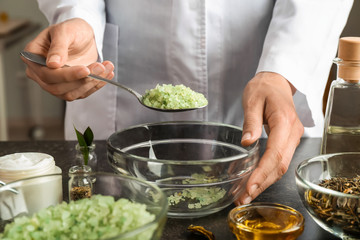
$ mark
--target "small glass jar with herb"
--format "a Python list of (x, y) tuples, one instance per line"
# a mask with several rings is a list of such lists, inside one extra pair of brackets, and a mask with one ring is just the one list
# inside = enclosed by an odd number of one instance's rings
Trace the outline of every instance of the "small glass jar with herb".
[(90, 198), (92, 195), (93, 184), (94, 180), (90, 175), (92, 171), (90, 167), (86, 165), (78, 165), (71, 167), (69, 170), (69, 178), (70, 176), (69, 183), (69, 199), (74, 201), (85, 198)]
[(76, 200), (84, 198), (90, 198), (92, 194), (92, 185), (96, 179), (90, 176), (91, 173), (96, 166), (97, 162), (97, 158), (95, 152), (95, 145), (93, 142), (93, 133), (90, 127), (88, 127), (83, 134), (74, 128), (77, 136), (78, 142), (76, 146), (75, 164), (69, 170), (69, 178), (70, 176), (69, 185), (69, 196), (70, 200)]

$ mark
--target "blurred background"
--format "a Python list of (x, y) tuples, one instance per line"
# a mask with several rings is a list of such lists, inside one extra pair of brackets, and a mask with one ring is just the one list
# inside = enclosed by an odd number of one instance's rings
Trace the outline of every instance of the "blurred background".
[[(63, 125), (65, 102), (47, 93), (31, 80), (27, 79), (25, 71), (25, 67), (19, 56), (19, 52), (24, 48), (26, 44), (38, 34), (43, 29), (48, 26), (48, 22), (39, 10), (36, 0), (0, 0), (0, 141), (45, 140), (60, 140), (64, 138)], [(360, 36), (360, 0), (354, 0), (354, 5), (347, 24), (343, 32), (342, 36)], [(329, 79), (332, 80), (334, 76), (330, 75)]]
[[(6, 113), (7, 131), (7, 140), (51, 139), (63, 139), (63, 123), (65, 102), (51, 95), (42, 89), (34, 82), (26, 77), (25, 67), (19, 56), (19, 52), (24, 48), (27, 43), (37, 36), (40, 31), (48, 26), (48, 22), (38, 8), (37, 0), (0, 0), (0, 14), (8, 14), (8, 23), (13, 23), (11, 27), (16, 29), (5, 29), (0, 36), (0, 52), (2, 58), (3, 68), (0, 72), (4, 79), (4, 88), (2, 92), (0, 88), (0, 94), (4, 93)], [(0, 121), (5, 119), (0, 117)]]

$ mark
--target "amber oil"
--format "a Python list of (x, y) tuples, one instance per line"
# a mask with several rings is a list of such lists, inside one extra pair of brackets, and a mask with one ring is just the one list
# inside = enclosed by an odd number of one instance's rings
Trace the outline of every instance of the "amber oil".
[(234, 208), (229, 214), (228, 220), (229, 226), (231, 230), (237, 238), (239, 240), (247, 239), (248, 240), (275, 240), (284, 239), (288, 240), (297, 239), (303, 231), (304, 227), (304, 220), (301, 214), (294, 209), (280, 204), (264, 203), (255, 203), (257, 204), (252, 204), (241, 207)]

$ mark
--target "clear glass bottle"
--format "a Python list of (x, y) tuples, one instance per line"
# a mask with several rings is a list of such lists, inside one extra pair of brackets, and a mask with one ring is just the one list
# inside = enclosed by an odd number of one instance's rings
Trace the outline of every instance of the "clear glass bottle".
[(75, 155), (76, 160), (75, 164), (78, 165), (89, 165), (93, 171), (97, 171), (97, 156), (95, 152), (96, 145), (94, 143), (90, 146), (88, 146), (88, 153), (89, 153), (88, 157), (87, 164), (84, 163), (84, 159), (83, 152), (84, 147), (83, 147), (78, 144), (77, 143), (75, 147), (76, 151), (76, 157)]
[(91, 167), (87, 165), (74, 165), (76, 166), (72, 166), (69, 170), (69, 180), (68, 184), (69, 190), (69, 200), (73, 200), (74, 201), (85, 198), (90, 198), (92, 194), (93, 186), (93, 180), (91, 176), (89, 175), (93, 172), (92, 171)]
[(345, 37), (340, 39), (339, 46), (338, 57), (334, 61), (337, 66), (337, 79), (332, 82), (329, 93), (325, 117), (324, 130), (321, 149), (322, 154), (342, 152), (360, 152), (360, 37)]
[(93, 188), (93, 184), (96, 180), (95, 176), (90, 176), (92, 172), (97, 171), (97, 156), (95, 152), (95, 143), (87, 147), (88, 152), (87, 159), (84, 159), (85, 148), (76, 143), (75, 150), (76, 148), (75, 160), (74, 165), (69, 170), (69, 200), (76, 200), (91, 197)]

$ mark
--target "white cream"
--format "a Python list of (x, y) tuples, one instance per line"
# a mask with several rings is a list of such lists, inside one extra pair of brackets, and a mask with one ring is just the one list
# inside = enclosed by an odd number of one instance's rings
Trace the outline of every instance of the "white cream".
[(55, 166), (54, 158), (50, 155), (44, 153), (32, 152), (24, 152), (22, 153), (15, 153), (7, 155), (0, 157), (0, 180), (6, 183), (17, 180), (30, 177), (55, 173), (56, 173), (62, 170)]
[(54, 164), (54, 158), (51, 156), (47, 154), (41, 153), (32, 153), (28, 152), (30, 153), (17, 153), (6, 155), (2, 157), (0, 157), (0, 171), (7, 170), (19, 170), (40, 169), (45, 168), (50, 165)]

